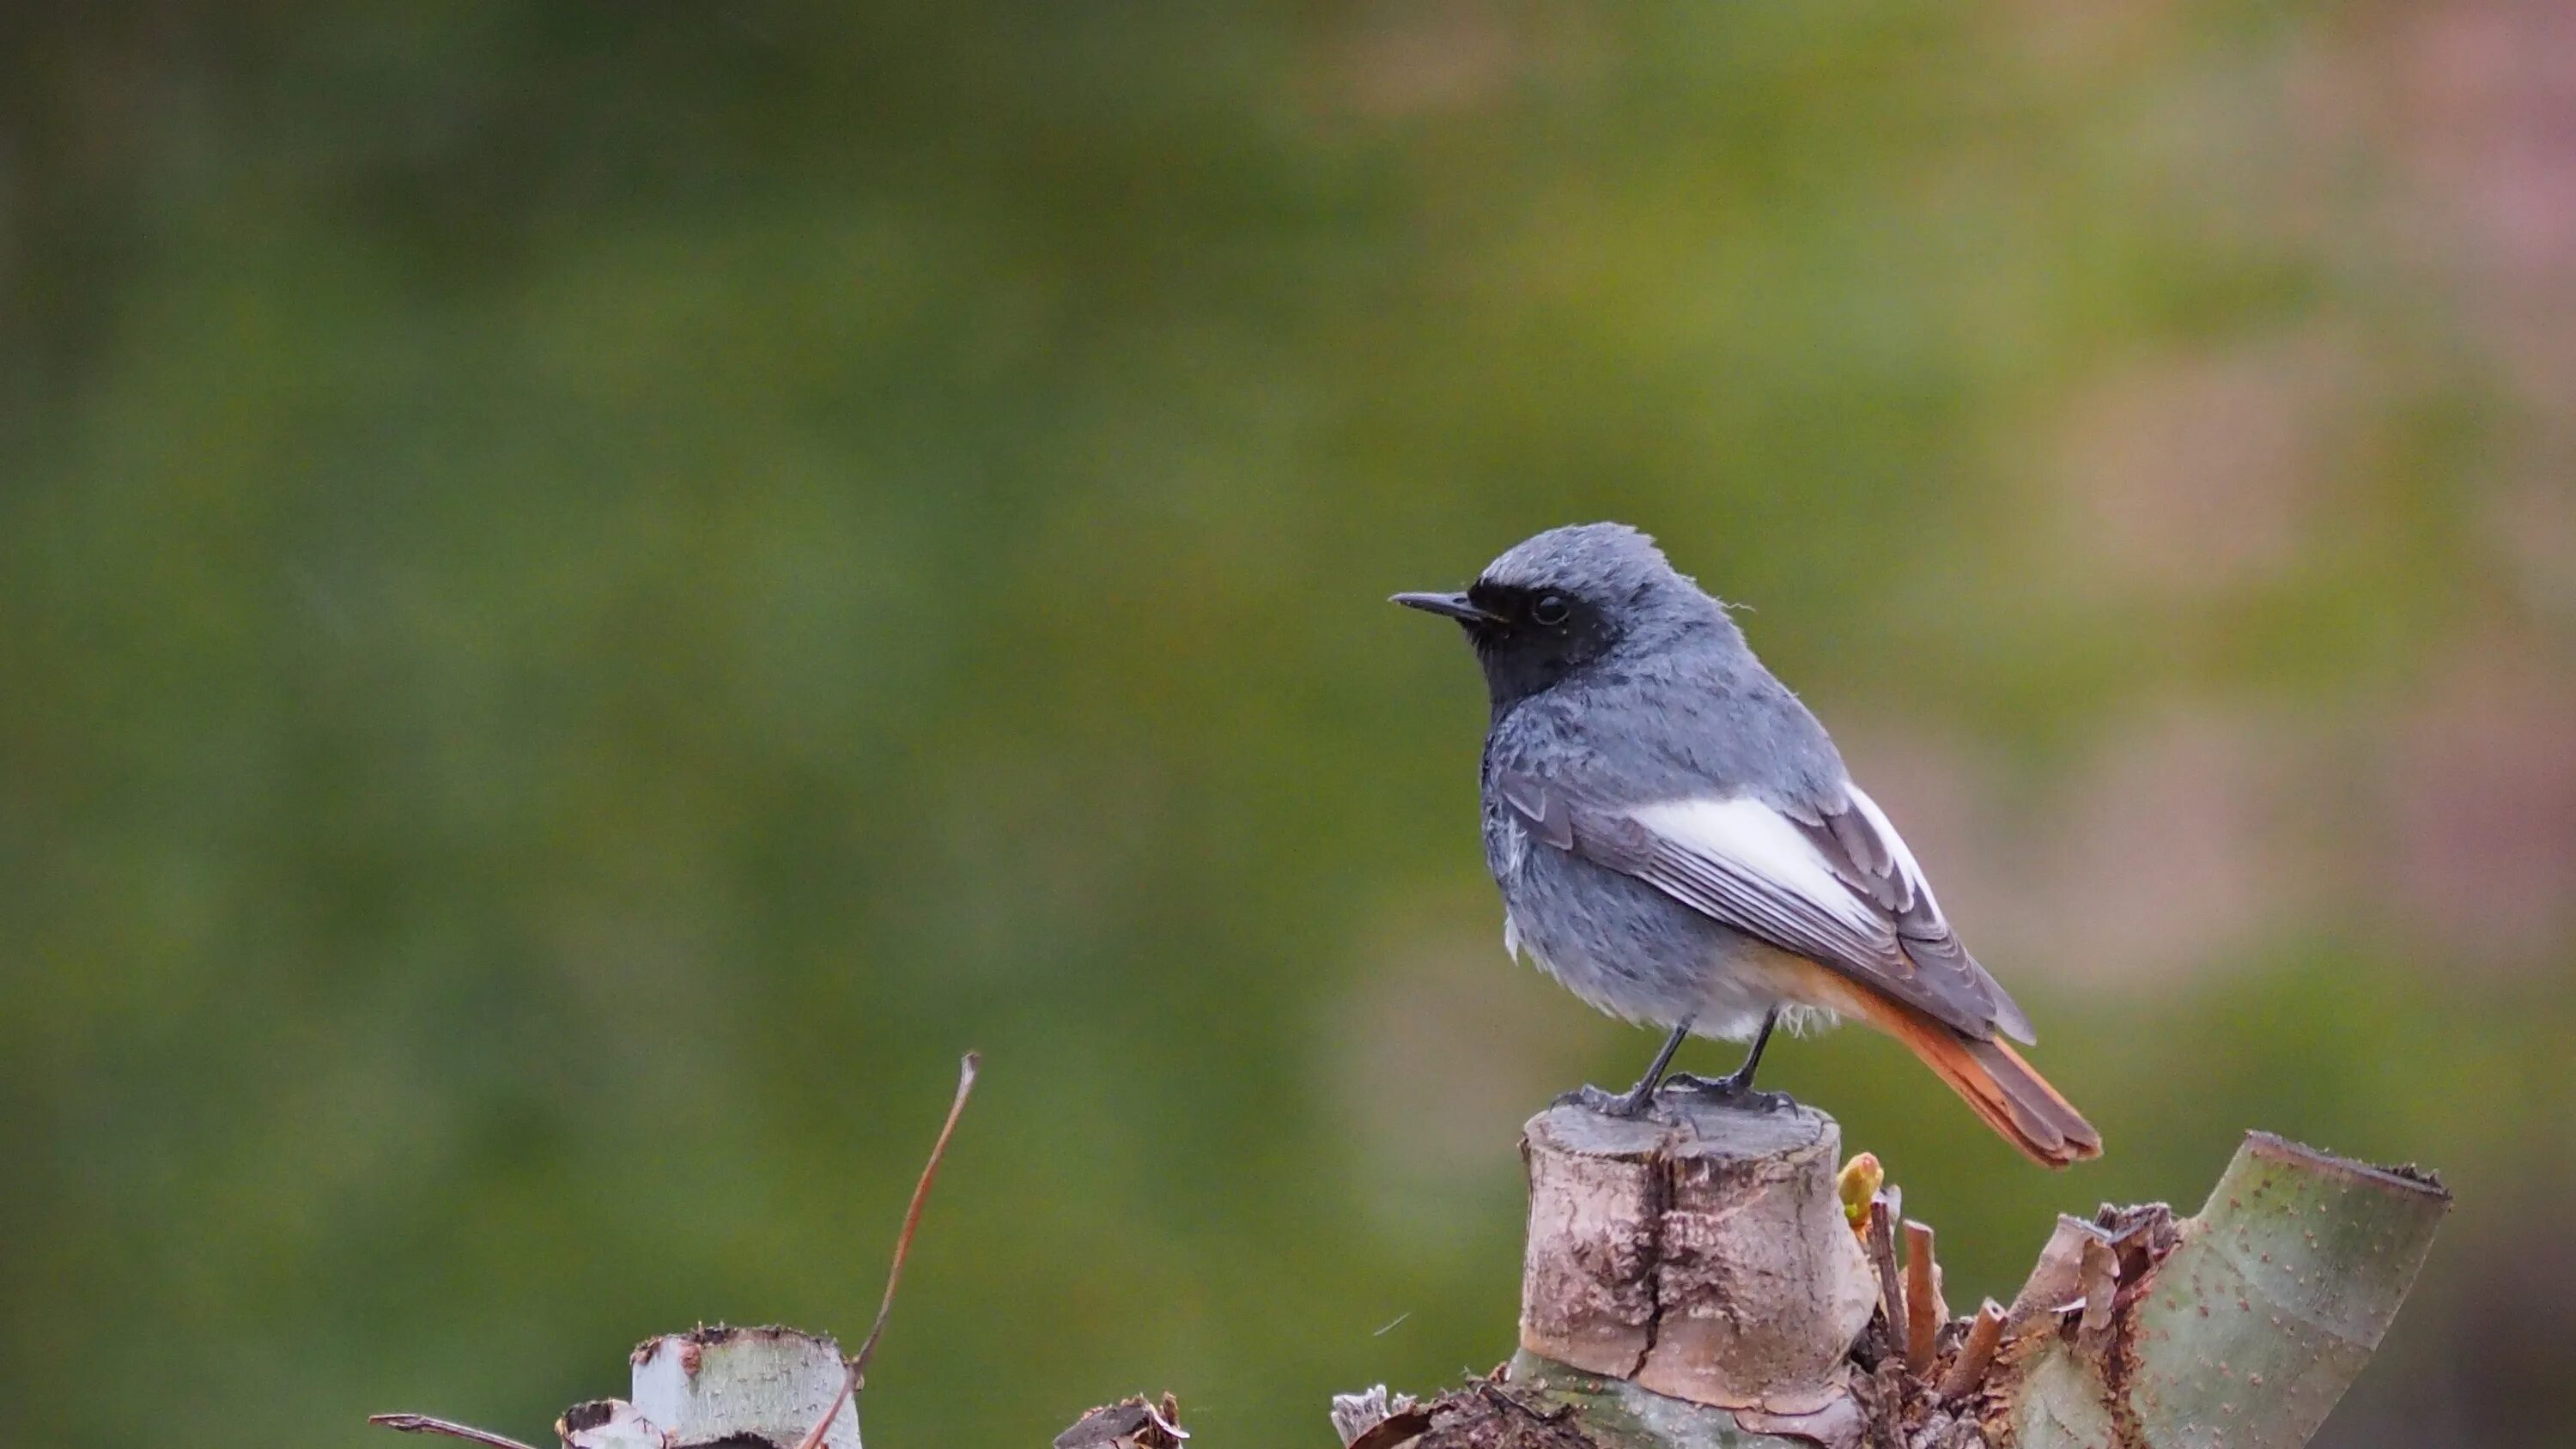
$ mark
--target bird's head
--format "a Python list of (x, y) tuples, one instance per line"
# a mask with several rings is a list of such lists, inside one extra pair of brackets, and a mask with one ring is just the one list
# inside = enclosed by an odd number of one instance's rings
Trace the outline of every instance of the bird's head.
[(1723, 633), (1733, 631), (1720, 606), (1673, 569), (1649, 536), (1624, 524), (1600, 523), (1557, 528), (1532, 537), (1496, 558), (1463, 593), (1397, 593), (1392, 602), (1457, 620), (1477, 651), (1497, 713), (1618, 652), (1626, 644), (1688, 635), (1694, 626), (1714, 623)]

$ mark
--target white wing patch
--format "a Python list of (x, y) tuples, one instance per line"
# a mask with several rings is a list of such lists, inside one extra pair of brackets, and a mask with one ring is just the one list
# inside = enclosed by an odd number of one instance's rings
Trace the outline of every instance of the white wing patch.
[(1856, 783), (1845, 781), (1849, 797), (1887, 848), (1900, 874), (1927, 906), (1936, 922), (1946, 920), (1926, 877), (1913, 854), (1879, 806)]
[[(1873, 906), (1850, 890), (1818, 851), (1789, 820), (1758, 799), (1739, 797), (1731, 799), (1698, 798), (1665, 802), (1633, 809), (1630, 817), (1674, 845), (1710, 859), (1727, 863), (1823, 910), (1867, 936), (1882, 936), (1888, 928)], [(1865, 806), (1910, 874), (1914, 874), (1913, 862), (1871, 806)]]

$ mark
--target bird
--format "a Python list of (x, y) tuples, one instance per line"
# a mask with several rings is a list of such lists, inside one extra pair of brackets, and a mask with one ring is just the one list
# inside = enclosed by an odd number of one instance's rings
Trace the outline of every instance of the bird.
[[(1457, 621), (1480, 662), (1491, 704), (1480, 769), (1484, 853), (1504, 903), (1504, 944), (1605, 1014), (1669, 1030), (1645, 1075), (1625, 1094), (1586, 1085), (1566, 1098), (1623, 1117), (1650, 1113), (1661, 1090), (1776, 1107), (1786, 1098), (1753, 1090), (1754, 1075), (1774, 1031), (1856, 1018), (1904, 1044), (1995, 1131), (2032, 1160), (2055, 1168), (2101, 1155), (2099, 1132), (2013, 1048), (2036, 1040), (2024, 1011), (1961, 943), (1914, 854), (1879, 805), (1854, 781), (1822, 724), (1756, 657), (1727, 606), (1673, 567), (1651, 536), (1621, 523), (1590, 523), (1543, 531), (1499, 555), (1464, 592), (1396, 593), (1391, 602)], [(1666, 1072), (1691, 1035), (1750, 1043), (1740, 1068), (1722, 1079)]]

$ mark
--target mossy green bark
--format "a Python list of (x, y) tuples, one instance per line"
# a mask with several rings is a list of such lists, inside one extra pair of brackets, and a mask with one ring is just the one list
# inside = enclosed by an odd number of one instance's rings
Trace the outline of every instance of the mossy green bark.
[(1511, 1360), (1506, 1374), (1515, 1391), (1544, 1406), (1572, 1405), (1582, 1428), (1601, 1446), (1651, 1446), (1655, 1449), (1814, 1449), (1812, 1441), (1751, 1432), (1741, 1427), (1733, 1411), (1695, 1404), (1646, 1390), (1631, 1381), (1595, 1374), (1521, 1350)]
[(2198, 1215), (2179, 1224), (2179, 1241), (2137, 1284), (2124, 1284), (2112, 1332), (2095, 1344), (2059, 1334), (2026, 1358), (2004, 1394), (2009, 1442), (2028, 1449), (2096, 1449), (2106, 1444), (2163, 1449), (2288, 1449), (2307, 1442), (2369, 1359), (2414, 1281), (2451, 1199), (2430, 1177), (2366, 1166), (2255, 1132), (2244, 1145)]

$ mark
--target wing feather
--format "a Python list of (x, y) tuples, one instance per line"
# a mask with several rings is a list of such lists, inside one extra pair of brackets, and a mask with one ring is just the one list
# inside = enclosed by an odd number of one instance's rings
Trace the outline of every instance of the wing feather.
[(2027, 1018), (1959, 943), (1912, 854), (1873, 801), (1853, 785), (1846, 800), (1805, 820), (1750, 796), (1689, 798), (1621, 809), (1586, 802), (1527, 773), (1505, 771), (1494, 780), (1500, 797), (1540, 842), (1643, 881), (1713, 920), (1821, 964), (1904, 1002), (1973, 1037), (1990, 1039), (1997, 1029), (2025, 1042), (2031, 1040)]

